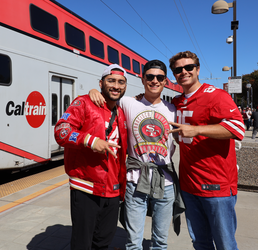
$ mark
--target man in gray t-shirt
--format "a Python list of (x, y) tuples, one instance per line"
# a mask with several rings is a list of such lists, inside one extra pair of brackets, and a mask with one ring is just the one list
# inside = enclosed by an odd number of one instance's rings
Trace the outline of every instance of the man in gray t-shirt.
[[(142, 245), (146, 213), (149, 205), (152, 212), (152, 226), (151, 249), (167, 249), (167, 240), (169, 228), (172, 219), (174, 198), (175, 198), (174, 191), (172, 173), (172, 165), (171, 158), (175, 150), (173, 139), (173, 135), (167, 132), (171, 129), (168, 121), (175, 121), (176, 117), (176, 110), (174, 105), (159, 98), (167, 81), (167, 70), (165, 64), (158, 60), (153, 60), (146, 63), (144, 67), (142, 80), (145, 90), (144, 96), (141, 100), (137, 100), (131, 97), (123, 97), (120, 101), (120, 105), (124, 112), (128, 127), (128, 149), (127, 172), (127, 185), (125, 197), (125, 225), (127, 233), (127, 238), (126, 249), (142, 249)], [(89, 94), (96, 100), (96, 90), (91, 90)]]

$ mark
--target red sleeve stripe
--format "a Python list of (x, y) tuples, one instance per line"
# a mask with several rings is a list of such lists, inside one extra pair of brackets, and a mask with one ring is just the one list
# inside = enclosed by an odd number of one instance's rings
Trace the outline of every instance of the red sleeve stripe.
[(82, 180), (78, 178), (73, 177), (69, 177), (69, 183), (72, 188), (80, 190), (87, 193), (93, 194), (94, 183), (87, 181)]

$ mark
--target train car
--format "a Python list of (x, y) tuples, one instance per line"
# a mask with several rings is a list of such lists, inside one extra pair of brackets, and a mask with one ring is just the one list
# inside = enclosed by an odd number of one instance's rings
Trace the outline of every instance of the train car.
[[(9, 169), (20, 169), (42, 164), (60, 157), (64, 150), (54, 140), (54, 126), (74, 98), (80, 95), (87, 94), (90, 89), (97, 88), (99, 80), (104, 68), (111, 63), (116, 63), (125, 68), (128, 73), (128, 85), (126, 95), (132, 96), (143, 92), (141, 80), (143, 66), (148, 60), (143, 57), (57, 2), (53, 0), (0, 0), (0, 80), (1, 106), (0, 114), (1, 118), (0, 155), (0, 170)], [(162, 95), (168, 101), (177, 94), (182, 92), (181, 88), (169, 81)]]

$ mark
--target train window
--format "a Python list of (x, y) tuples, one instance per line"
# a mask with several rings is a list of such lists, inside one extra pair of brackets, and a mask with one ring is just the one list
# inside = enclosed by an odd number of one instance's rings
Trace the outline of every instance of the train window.
[(133, 59), (133, 70), (136, 74), (140, 74), (140, 66), (139, 62)]
[(118, 50), (115, 49), (109, 46), (108, 47), (108, 58), (109, 62), (119, 64), (119, 57)]
[(142, 65), (142, 74), (144, 71), (144, 65), (142, 63), (141, 67)]
[(0, 84), (3, 85), (9, 86), (11, 83), (11, 60), (8, 56), (1, 54), (0, 55)]
[(30, 6), (30, 11), (31, 25), (33, 29), (39, 32), (56, 39), (59, 39), (58, 22), (57, 18), (53, 15), (38, 7), (32, 4)]
[(165, 100), (166, 100), (166, 96), (164, 94), (162, 99)]
[(55, 126), (56, 122), (57, 124), (58, 110), (58, 106), (57, 108), (58, 103), (57, 96), (56, 94), (52, 94), (52, 126)]
[(64, 103), (63, 101), (64, 105), (64, 111), (62, 112), (65, 112), (69, 106), (70, 104), (70, 96), (69, 95), (65, 95), (64, 98)]
[(168, 96), (166, 96), (166, 101), (169, 102), (170, 102), (170, 97)]
[(101, 58), (104, 59), (104, 47), (103, 43), (95, 38), (90, 36), (90, 50), (91, 54)]
[(123, 54), (121, 54), (122, 62), (122, 67), (126, 69), (131, 70), (130, 59), (127, 55)]
[(84, 51), (85, 51), (86, 48), (85, 43), (85, 36), (83, 31), (73, 26), (68, 23), (65, 23), (65, 31), (66, 43), (71, 46), (81, 50)]

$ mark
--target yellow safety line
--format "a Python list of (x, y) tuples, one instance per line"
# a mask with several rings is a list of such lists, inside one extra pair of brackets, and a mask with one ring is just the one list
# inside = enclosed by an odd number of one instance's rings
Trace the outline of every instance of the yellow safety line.
[(47, 187), (32, 194), (17, 200), (5, 205), (1, 207), (0, 208), (0, 213), (14, 207), (30, 200), (37, 197), (54, 189), (68, 183), (69, 181), (69, 179), (65, 179), (67, 180), (62, 181)]

